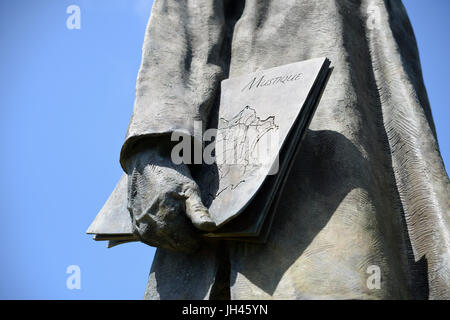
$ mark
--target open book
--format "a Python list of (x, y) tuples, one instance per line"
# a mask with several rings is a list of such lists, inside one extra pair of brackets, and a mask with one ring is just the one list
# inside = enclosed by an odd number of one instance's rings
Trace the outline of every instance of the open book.
[[(203, 234), (204, 237), (241, 241), (263, 242), (267, 240), (281, 194), (302, 139), (312, 118), (330, 72), (330, 61), (325, 58), (318, 58), (259, 71), (242, 76), (225, 80), (221, 84), (221, 95), (216, 135), (211, 144), (215, 161), (210, 165), (204, 165), (195, 176), (202, 192), (202, 198), (218, 228), (215, 232)], [(109, 247), (122, 243), (137, 240), (132, 232), (131, 218), (127, 208), (127, 176), (124, 174), (111, 195), (87, 231), (88, 234), (94, 234), (94, 240), (109, 240)]]

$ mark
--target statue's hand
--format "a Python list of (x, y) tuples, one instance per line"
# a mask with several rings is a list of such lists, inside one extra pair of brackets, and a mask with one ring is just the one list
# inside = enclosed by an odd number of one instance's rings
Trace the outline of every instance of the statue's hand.
[(195, 228), (205, 231), (213, 231), (216, 227), (208, 212), (201, 200), (199, 187), (192, 178), (189, 169), (185, 164), (174, 165), (167, 153), (159, 148), (137, 152), (127, 161), (128, 181), (128, 207), (132, 216), (134, 232), (142, 242), (153, 246), (180, 251), (189, 252), (195, 250), (199, 243), (199, 233)]

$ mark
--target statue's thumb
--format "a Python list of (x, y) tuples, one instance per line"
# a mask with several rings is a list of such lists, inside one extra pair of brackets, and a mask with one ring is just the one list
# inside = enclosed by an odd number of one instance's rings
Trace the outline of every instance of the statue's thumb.
[(216, 225), (210, 216), (207, 208), (203, 204), (200, 197), (199, 193), (195, 190), (189, 194), (189, 195), (186, 199), (186, 214), (190, 219), (195, 227), (203, 231), (212, 231), (216, 229)]

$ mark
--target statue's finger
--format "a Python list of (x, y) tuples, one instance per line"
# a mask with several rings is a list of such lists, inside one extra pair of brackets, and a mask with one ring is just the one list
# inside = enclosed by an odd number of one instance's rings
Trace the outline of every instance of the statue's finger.
[(203, 204), (200, 197), (199, 193), (197, 191), (193, 191), (186, 199), (186, 214), (190, 219), (195, 227), (203, 231), (212, 231), (216, 229), (216, 225), (210, 216), (207, 208)]

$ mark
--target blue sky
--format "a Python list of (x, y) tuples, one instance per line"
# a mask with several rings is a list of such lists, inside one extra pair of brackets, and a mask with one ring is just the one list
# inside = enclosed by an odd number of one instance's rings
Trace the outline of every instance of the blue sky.
[[(1, 175), (0, 198), (2, 232), (0, 236), (0, 299), (142, 299), (154, 252), (153, 248), (137, 243), (106, 249), (104, 243), (95, 242), (84, 233), (114, 187), (121, 174), (118, 158), (120, 149), (132, 110), (136, 78), (140, 62), (143, 37), (152, 1), (138, 0), (28, 0), (0, 1), (0, 131)], [(404, 0), (418, 40), (425, 80), (430, 99), (442, 154), (447, 168), (450, 164), (450, 113), (448, 103), (450, 64), (447, 54), (450, 50), (449, 25), (450, 2), (446, 0)], [(81, 30), (66, 29), (66, 7), (76, 3), (81, 9)], [(81, 269), (81, 290), (67, 290), (66, 285), (66, 267), (77, 264)]]

